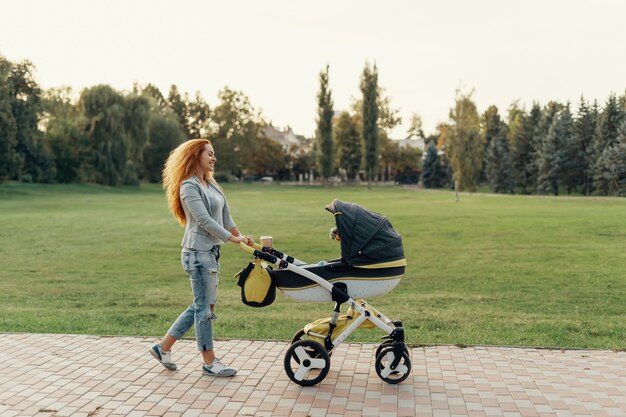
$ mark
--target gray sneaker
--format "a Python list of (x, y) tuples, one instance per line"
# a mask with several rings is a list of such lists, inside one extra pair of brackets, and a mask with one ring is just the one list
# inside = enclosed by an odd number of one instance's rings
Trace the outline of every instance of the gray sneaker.
[(211, 366), (204, 363), (202, 367), (202, 371), (203, 375), (222, 377), (227, 377), (234, 376), (237, 371), (233, 368), (225, 366), (219, 359), (215, 358)]
[(177, 369), (176, 365), (173, 361), (171, 357), (171, 352), (167, 352), (163, 351), (159, 343), (152, 346), (149, 350), (153, 357), (154, 357), (167, 369), (172, 371)]

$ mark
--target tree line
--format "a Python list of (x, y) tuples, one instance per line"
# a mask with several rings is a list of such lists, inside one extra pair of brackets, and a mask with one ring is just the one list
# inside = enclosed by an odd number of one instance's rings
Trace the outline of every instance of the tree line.
[(13, 63), (0, 56), (0, 180), (53, 183), (92, 182), (113, 186), (120, 185), (136, 185), (141, 181), (160, 182), (163, 164), (172, 149), (189, 138), (206, 138), (212, 141), (222, 171), (217, 173), (218, 180), (227, 181), (235, 177), (242, 178), (246, 175), (263, 175), (268, 174), (286, 176), (290, 170), (311, 171), (306, 155), (291, 155), (277, 143), (258, 135), (259, 129), (265, 122), (244, 93), (225, 87), (218, 93), (219, 104), (211, 108), (198, 92), (193, 96), (179, 91), (176, 85), (172, 85), (166, 96), (153, 84), (143, 86), (135, 84), (131, 92), (118, 91), (108, 85), (98, 85), (83, 89), (77, 99), (72, 98), (73, 93), (70, 88), (56, 88), (44, 90), (35, 81), (33, 64), (28, 61)]
[(452, 185), (462, 189), (475, 190), (478, 184), (487, 184), (492, 191), (498, 193), (547, 194), (572, 193), (626, 196), (626, 94), (620, 97), (612, 93), (602, 107), (596, 101), (589, 103), (582, 95), (575, 111), (570, 103), (551, 101), (544, 106), (536, 103), (527, 111), (517, 103), (513, 103), (509, 108), (506, 116), (501, 116), (496, 106), (491, 106), (480, 115), (470, 93), (457, 93), (455, 105), (450, 111), (450, 122), (439, 124), (436, 139), (428, 147), (423, 164), (422, 182), (428, 187)]
[(574, 115), (571, 104), (552, 101), (543, 106), (535, 102), (528, 112), (516, 102), (511, 105), (506, 116), (501, 116), (496, 106), (491, 106), (481, 115), (472, 99), (473, 92), (467, 93), (457, 92), (454, 107), (450, 109), (448, 122), (439, 124), (436, 133), (425, 138), (419, 116), (413, 115), (408, 136), (424, 140), (427, 145), (423, 158), (417, 158), (421, 153), (412, 154), (410, 149), (399, 150), (388, 138), (388, 130), (401, 122), (396, 111), (391, 109), (383, 89), (378, 86), (378, 74), (376, 66), (365, 65), (361, 78), (362, 99), (353, 106), (353, 114), (343, 113), (334, 126), (330, 121), (332, 98), (328, 85), (328, 68), (320, 73), (320, 83), (317, 140), (319, 147), (319, 163), (324, 178), (341, 169), (353, 176), (360, 168), (365, 170), (369, 182), (383, 167), (393, 166), (398, 178), (410, 171), (418, 171), (420, 183), (427, 188), (452, 187), (456, 190), (476, 191), (477, 186), (485, 184), (495, 193), (547, 194), (572, 193), (626, 196), (626, 94), (620, 97), (611, 94), (602, 108), (596, 100), (591, 104), (582, 95)]
[(77, 99), (69, 88), (42, 89), (34, 79), (35, 66), (29, 61), (12, 63), (0, 55), (0, 180), (59, 183), (94, 182), (108, 185), (137, 184), (141, 181), (160, 182), (163, 163), (170, 151), (182, 141), (192, 138), (206, 138), (212, 141), (219, 159), (218, 180), (243, 179), (250, 176), (272, 175), (281, 180), (294, 180), (304, 174), (318, 176), (325, 181), (342, 179), (348, 182), (381, 180), (419, 183), (428, 188), (454, 187), (469, 190), (486, 183), (494, 192), (556, 194), (560, 192), (589, 194), (626, 195), (626, 96), (611, 95), (603, 106), (580, 99), (575, 114), (570, 103), (549, 102), (545, 107), (535, 103), (528, 111), (515, 102), (503, 117), (494, 105), (480, 115), (470, 93), (458, 93), (447, 123), (441, 123), (434, 134), (425, 136), (419, 115), (412, 116), (408, 137), (428, 144), (424, 152), (414, 147), (399, 147), (389, 133), (402, 122), (398, 112), (378, 82), (378, 66), (366, 63), (359, 82), (360, 95), (348, 111), (336, 112), (329, 83), (329, 66), (319, 73), (317, 129), (314, 138), (302, 138), (301, 146), (286, 148), (258, 133), (267, 123), (243, 92), (224, 87), (218, 94), (218, 105), (210, 107), (199, 92), (192, 96), (172, 85), (165, 96), (154, 84), (134, 85), (132, 91), (118, 91), (105, 84), (82, 89)]

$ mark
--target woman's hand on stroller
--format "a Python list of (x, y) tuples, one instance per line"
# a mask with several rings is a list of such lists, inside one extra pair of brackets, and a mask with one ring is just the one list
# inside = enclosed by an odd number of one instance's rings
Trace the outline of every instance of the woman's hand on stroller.
[(229, 241), (236, 244), (241, 243), (243, 243), (249, 246), (253, 246), (254, 244), (254, 240), (252, 236), (246, 235), (247, 236), (241, 235), (236, 236), (232, 234), (230, 235)]

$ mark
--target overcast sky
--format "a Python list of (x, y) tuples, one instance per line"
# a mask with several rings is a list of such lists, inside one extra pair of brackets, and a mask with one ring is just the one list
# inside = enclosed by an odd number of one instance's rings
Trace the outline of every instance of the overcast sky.
[(612, 91), (622, 95), (626, 89), (626, 0), (526, 0), (332, 1), (258, 0), (254, 1), (70, 0), (0, 0), (0, 54), (12, 61), (31, 60), (37, 68), (36, 79), (45, 88), (68, 85), (77, 90), (103, 82), (121, 90), (130, 90), (134, 82), (155, 84), (166, 95), (171, 83), (192, 94), (198, 90), (211, 106), (217, 103), (217, 92), (225, 86), (244, 92), (267, 119), (279, 127), (290, 125), (298, 134), (314, 135), (319, 71), (330, 64), (330, 83), (336, 110), (348, 110), (353, 99), (360, 96), (359, 81), (365, 62), (377, 62), (380, 83), (403, 118), (403, 125), (393, 131), (393, 138), (405, 137), (412, 112), (422, 116), (426, 133), (432, 133), (439, 122), (446, 121), (457, 89), (475, 90), (474, 98), (481, 112), (495, 103), (503, 114), (515, 99), (528, 108), (534, 100), (544, 104), (551, 99), (577, 102), (581, 95), (604, 102)]

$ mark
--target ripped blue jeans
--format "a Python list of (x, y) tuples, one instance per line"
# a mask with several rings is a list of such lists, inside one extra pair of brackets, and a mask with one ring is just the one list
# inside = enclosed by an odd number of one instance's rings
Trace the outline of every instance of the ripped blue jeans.
[(198, 350), (202, 351), (213, 350), (212, 321), (209, 319), (211, 315), (210, 305), (217, 303), (217, 291), (219, 279), (219, 247), (215, 247), (210, 251), (191, 251), (184, 248), (181, 254), (182, 267), (189, 276), (194, 298), (193, 302), (177, 319), (168, 330), (168, 334), (179, 340), (193, 325), (195, 328)]

